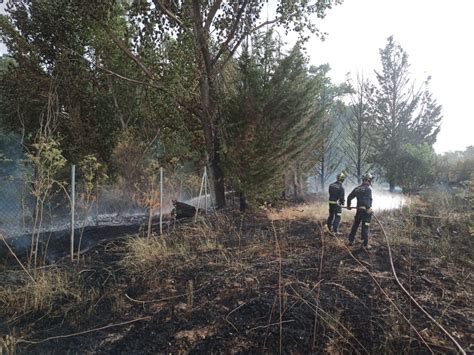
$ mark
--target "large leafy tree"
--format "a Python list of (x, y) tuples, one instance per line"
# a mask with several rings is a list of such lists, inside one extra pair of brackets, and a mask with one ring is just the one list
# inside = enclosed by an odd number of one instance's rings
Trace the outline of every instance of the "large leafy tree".
[(385, 177), (389, 183), (391, 192), (399, 182), (398, 175), (400, 168), (398, 159), (403, 145), (408, 144), (417, 145), (423, 143), (431, 145), (435, 142), (440, 128), (441, 112), (441, 107), (432, 96), (428, 89), (429, 77), (421, 87), (417, 88), (410, 77), (408, 56), (404, 49), (390, 36), (384, 49), (380, 49), (380, 54), (382, 66), (382, 71), (376, 73), (378, 83), (374, 98), (374, 133), (371, 138), (375, 148), (374, 160), (381, 168)]
[[(154, 108), (165, 106), (164, 113), (171, 107), (186, 114), (171, 115), (186, 118), (181, 126), (194, 130), (198, 120), (213, 177), (217, 206), (222, 207), (225, 203), (224, 172), (222, 164), (222, 107), (219, 99), (229, 64), (245, 39), (262, 28), (277, 26), (287, 31), (294, 30), (300, 32), (302, 39), (306, 30), (319, 34), (312, 19), (324, 17), (326, 11), (341, 0), (327, 1), (277, 2), (274, 16), (262, 18), (263, 1), (245, 0), (233, 2), (196, 0), (167, 2), (159, 0), (137, 1), (106, 0), (98, 2), (79, 0), (52, 1), (8, 0), (9, 17), (2, 17), (1, 28), (10, 50), (19, 53), (31, 70), (17, 81), (24, 83), (33, 72), (38, 76), (33, 81), (36, 86), (41, 85), (43, 90), (30, 90), (34, 93), (44, 92), (52, 77), (66, 77), (64, 88), (68, 117), (81, 124), (68, 124), (77, 133), (81, 127), (91, 128), (86, 135), (90, 137), (99, 132), (111, 132), (112, 137), (117, 137), (117, 128), (124, 129), (137, 114), (128, 112), (128, 106), (138, 106), (136, 98), (127, 96), (116, 81), (111, 82), (111, 77), (122, 80), (129, 84), (155, 90), (155, 94), (148, 96), (148, 102), (155, 101)], [(103, 122), (93, 122), (94, 114), (84, 115), (86, 109), (106, 108), (115, 119), (114, 124), (104, 129)], [(107, 104), (84, 105), (84, 87), (89, 88), (90, 99), (103, 99)], [(104, 142), (104, 147), (114, 147), (106, 140), (96, 137), (93, 142)], [(100, 116), (109, 116), (105, 111)], [(83, 117), (91, 117), (88, 122)]]
[(25, 144), (31, 143), (38, 132), (42, 131), (42, 118), (53, 99), (57, 104), (54, 110), (60, 110), (63, 115), (56, 115), (59, 119), (47, 128), (61, 135), (68, 159), (79, 161), (85, 154), (94, 153), (105, 159), (113, 147), (112, 138), (116, 132), (112, 105), (108, 102), (106, 82), (93, 71), (82, 58), (86, 52), (86, 46), (93, 34), (74, 16), (76, 9), (68, 2), (48, 2), (13, 0), (7, 4), (8, 16), (0, 17), (0, 31), (11, 56), (15, 62), (4, 75), (1, 89), (5, 105), (5, 117), (4, 124), (11, 130), (21, 132)]
[[(69, 0), (82, 5), (80, 13), (84, 19), (89, 19), (93, 25), (98, 25), (141, 71), (143, 76), (136, 78), (130, 78), (116, 72), (116, 76), (135, 84), (140, 83), (153, 87), (169, 95), (177, 105), (197, 117), (200, 123), (213, 176), (217, 207), (225, 206), (224, 171), (222, 165), (222, 117), (219, 102), (219, 87), (223, 72), (245, 39), (260, 29), (269, 26), (279, 26), (287, 30), (296, 30), (303, 34), (305, 29), (318, 33), (311, 18), (313, 14), (320, 18), (324, 17), (326, 10), (341, 1), (277, 1), (276, 12), (272, 18), (261, 19), (264, 2), (253, 0), (245, 0), (229, 2), (219, 0), (209, 1), (192, 0), (171, 2), (158, 0), (148, 1), (133, 1), (125, 14), (132, 27), (138, 28), (137, 37), (131, 41), (127, 41), (111, 27), (107, 20), (119, 2), (110, 0), (93, 3), (82, 0)], [(169, 41), (176, 41), (181, 49), (189, 70), (180, 80), (179, 85), (172, 87), (167, 86), (164, 81), (169, 66), (173, 67), (179, 58), (164, 58), (160, 61), (148, 60), (146, 55), (152, 52), (162, 52)], [(182, 49), (189, 48), (189, 52)]]
[[(191, 155), (194, 159), (201, 151), (202, 140), (198, 122), (177, 108), (171, 97), (152, 87), (128, 81), (123, 78), (137, 78), (143, 73), (114, 42), (103, 29), (92, 26), (79, 15), (84, 11), (80, 3), (72, 0), (52, 1), (11, 0), (8, 4), (7, 15), (0, 18), (0, 30), (15, 63), (5, 74), (1, 89), (4, 103), (4, 124), (8, 129), (21, 132), (27, 145), (40, 129), (42, 115), (52, 91), (57, 98), (58, 105), (64, 113), (54, 127), (55, 133), (61, 137), (62, 147), (68, 159), (76, 163), (89, 154), (98, 155), (102, 161), (109, 162), (118, 143), (124, 136), (133, 136), (141, 144), (166, 146), (166, 150), (161, 148), (160, 159), (167, 161), (175, 155), (187, 160)], [(145, 42), (140, 43), (141, 52), (147, 63), (157, 63), (165, 56), (182, 59), (173, 61), (174, 66), (168, 66), (167, 85), (172, 87), (177, 79), (183, 76), (186, 67), (180, 47), (177, 51), (175, 42), (171, 41), (158, 52), (150, 50), (150, 44)], [(131, 46), (139, 36), (140, 28), (126, 21), (124, 17), (125, 7), (119, 4), (108, 8), (107, 28)]]

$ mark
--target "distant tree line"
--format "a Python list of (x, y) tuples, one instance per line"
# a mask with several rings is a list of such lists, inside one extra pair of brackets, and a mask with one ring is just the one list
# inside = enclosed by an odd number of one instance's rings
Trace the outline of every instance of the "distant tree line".
[(469, 146), (463, 151), (448, 152), (438, 156), (436, 160), (436, 180), (442, 183), (450, 185), (462, 184), (463, 182), (467, 182), (474, 177), (474, 146)]

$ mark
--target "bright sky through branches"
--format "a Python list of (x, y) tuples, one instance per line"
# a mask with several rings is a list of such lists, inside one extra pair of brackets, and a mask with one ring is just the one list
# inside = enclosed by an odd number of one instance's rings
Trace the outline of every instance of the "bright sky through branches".
[(319, 28), (328, 34), (325, 43), (314, 37), (305, 45), (312, 64), (329, 63), (332, 69), (330, 73), (335, 83), (343, 82), (347, 72), (362, 72), (374, 79), (373, 69), (381, 70), (379, 49), (385, 46), (387, 37), (393, 35), (396, 40), (408, 54), (412, 77), (420, 84), (430, 74), (432, 78), (429, 90), (443, 107), (443, 117), (441, 131), (434, 146), (437, 153), (441, 153), (446, 151), (463, 150), (470, 145), (474, 145), (474, 114), (471, 106), (474, 96), (472, 88), (474, 84), (474, 48), (472, 44), (474, 32), (474, 22), (472, 18), (474, 11), (474, 0), (453, 0), (448, 2), (441, 0), (346, 0), (341, 4), (328, 11), (325, 20), (318, 20)]

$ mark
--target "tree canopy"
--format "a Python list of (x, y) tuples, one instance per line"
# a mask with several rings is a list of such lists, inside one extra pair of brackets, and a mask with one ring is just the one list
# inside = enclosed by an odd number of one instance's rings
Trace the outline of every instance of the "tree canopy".
[[(106, 166), (111, 176), (138, 179), (139, 171), (131, 171), (132, 167), (153, 165), (155, 160), (174, 168), (186, 165), (198, 170), (206, 165), (210, 168), (217, 207), (225, 206), (225, 189), (235, 190), (241, 198), (242, 208), (286, 194), (291, 183), (295, 197), (301, 193), (308, 175), (316, 175), (323, 191), (327, 181), (343, 169), (358, 181), (368, 169), (378, 169), (393, 189), (397, 184), (413, 191), (428, 183), (415, 173), (409, 182), (398, 171), (414, 164), (421, 169), (424, 163), (432, 163), (432, 146), (440, 129), (441, 109), (429, 90), (429, 78), (419, 86), (410, 78), (408, 55), (391, 36), (380, 53), (382, 71), (375, 71), (376, 85), (360, 75), (355, 83), (334, 84), (330, 79), (330, 64), (310, 66), (304, 52), (304, 42), (309, 34), (322, 36), (314, 22), (340, 1), (277, 2), (274, 15), (265, 15), (265, 2), (250, 0), (234, 2), (194, 0), (183, 2), (105, 0), (97, 3), (80, 0), (50, 1), (8, 0), (6, 15), (0, 17), (0, 33), (10, 53), (1, 62), (2, 84), (0, 88), (1, 122), (3, 129), (19, 133), (26, 148), (35, 144), (46, 127), (68, 161), (79, 162), (92, 155)], [(274, 29), (298, 32), (299, 42), (291, 49), (287, 49)], [(55, 119), (45, 125), (45, 116)]]
[(374, 149), (373, 160), (381, 167), (383, 174), (389, 183), (391, 191), (399, 181), (396, 177), (400, 167), (396, 158), (401, 152), (403, 145), (408, 144), (416, 145), (424, 143), (433, 145), (440, 130), (441, 108), (428, 90), (429, 76), (421, 87), (417, 87), (409, 75), (408, 55), (392, 36), (388, 38), (386, 46), (380, 50), (382, 68), (381, 72), (376, 71), (377, 84), (374, 99), (374, 133), (371, 137)]

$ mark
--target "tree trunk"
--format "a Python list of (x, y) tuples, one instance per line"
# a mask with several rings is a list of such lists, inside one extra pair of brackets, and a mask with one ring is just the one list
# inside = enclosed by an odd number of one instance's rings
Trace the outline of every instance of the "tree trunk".
[(286, 173), (283, 173), (282, 180), (283, 178), (283, 183), (282, 198), (285, 199), (287, 198), (287, 193), (286, 189), (287, 191), (286, 180)]
[(214, 186), (214, 193), (216, 197), (216, 208), (221, 208), (225, 207), (225, 192), (224, 177), (224, 173), (222, 169), (221, 162), (220, 151), (214, 151), (213, 157), (210, 162), (211, 164), (212, 177), (212, 181)]
[(219, 121), (216, 116), (218, 113), (213, 99), (210, 98), (213, 92), (210, 88), (208, 78), (201, 78), (201, 104), (203, 108), (202, 113), (200, 117), (204, 132), (205, 140), (209, 155), (209, 160), (213, 183), (217, 209), (224, 208), (226, 203), (225, 198), (224, 172), (222, 167), (221, 156), (221, 144), (218, 129)]
[(293, 188), (294, 198), (295, 200), (298, 199), (299, 196), (298, 191), (298, 181), (297, 170), (296, 167), (294, 171), (293, 182)]
[(390, 192), (394, 192), (395, 188), (395, 184), (394, 181), (389, 181), (389, 190)]
[(217, 75), (215, 68), (212, 62), (211, 52), (209, 45), (209, 37), (203, 25), (201, 2), (197, 0), (192, 0), (193, 30), (196, 42), (196, 55), (198, 59), (200, 74), (199, 84), (200, 88), (200, 118), (204, 133), (207, 150), (209, 156), (209, 161), (213, 179), (214, 190), (216, 201), (216, 208), (221, 208), (225, 207), (225, 196), (224, 173), (222, 166), (220, 149), (221, 145), (219, 134), (219, 120), (217, 106), (217, 94), (214, 88), (214, 82)]
[(321, 192), (324, 192), (325, 188), (325, 160), (323, 156), (321, 159), (320, 180)]
[(240, 211), (243, 212), (247, 209), (247, 203), (244, 195), (243, 192), (241, 192), (239, 193), (240, 207)]
[(362, 165), (362, 160), (361, 155), (362, 157), (362, 123), (360, 119), (358, 121), (358, 126), (357, 147), (357, 181), (359, 185), (361, 183)]

